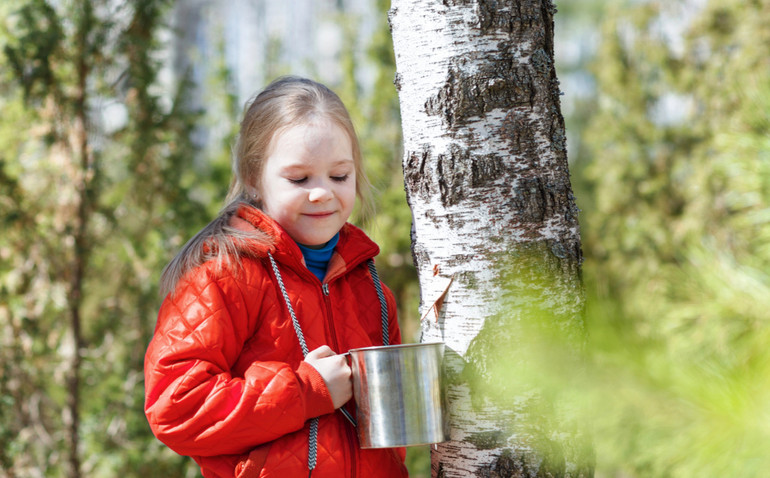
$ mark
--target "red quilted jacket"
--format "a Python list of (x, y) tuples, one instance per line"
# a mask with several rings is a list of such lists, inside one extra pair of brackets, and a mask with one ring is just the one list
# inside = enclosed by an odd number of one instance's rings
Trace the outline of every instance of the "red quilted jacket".
[[(241, 229), (256, 227), (274, 237), (275, 245), (259, 253), (264, 259), (242, 259), (242, 269), (218, 269), (213, 262), (206, 263), (187, 274), (162, 304), (154, 336), (145, 356), (145, 412), (154, 434), (176, 452), (194, 457), (206, 477), (307, 477), (310, 418), (319, 417), (317, 459), (312, 478), (367, 477), (407, 477), (403, 448), (361, 450), (354, 427), (334, 408), (327, 388), (317, 370), (303, 361), (303, 354), (288, 311), (266, 253), (273, 255), (300, 323), (309, 351), (326, 344), (339, 354), (355, 348), (382, 344), (380, 304), (366, 261), (376, 255), (380, 250), (362, 231), (347, 223), (343, 228), (323, 284), (305, 267), (299, 247), (274, 221), (253, 207), (242, 206), (231, 224)], [(401, 343), (394, 298), (389, 290), (384, 289), (389, 313), (390, 344)], [(345, 407), (354, 414), (353, 400)]]

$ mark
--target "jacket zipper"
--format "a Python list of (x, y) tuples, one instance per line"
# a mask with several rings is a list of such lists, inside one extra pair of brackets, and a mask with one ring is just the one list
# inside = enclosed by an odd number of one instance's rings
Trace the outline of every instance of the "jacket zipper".
[(343, 353), (339, 348), (339, 344), (337, 338), (336, 330), (334, 324), (332, 309), (329, 296), (329, 290), (328, 283), (323, 283), (321, 287), (324, 298), (324, 302), (326, 310), (326, 320), (329, 325), (329, 329), (331, 337), (331, 341), (335, 352), (338, 354)]
[[(329, 296), (330, 294), (328, 282), (322, 284), (321, 289), (324, 297), (324, 301), (326, 308), (326, 315), (329, 326), (333, 347), (336, 353), (344, 353), (339, 347), (331, 304)], [(356, 436), (350, 428), (347, 423), (343, 424), (348, 443), (350, 444), (349, 448), (351, 464), (351, 477), (356, 477)]]

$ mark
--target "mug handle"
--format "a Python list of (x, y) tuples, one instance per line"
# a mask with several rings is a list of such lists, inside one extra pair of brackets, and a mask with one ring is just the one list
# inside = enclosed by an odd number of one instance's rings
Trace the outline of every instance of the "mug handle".
[[(350, 423), (355, 427), (357, 427), (357, 423), (354, 417), (350, 415), (350, 413), (343, 407), (338, 408), (337, 410), (341, 412)], [(350, 352), (345, 352), (347, 353), (341, 354), (341, 355), (345, 356), (348, 362), (348, 366), (352, 365), (352, 360), (350, 356)]]

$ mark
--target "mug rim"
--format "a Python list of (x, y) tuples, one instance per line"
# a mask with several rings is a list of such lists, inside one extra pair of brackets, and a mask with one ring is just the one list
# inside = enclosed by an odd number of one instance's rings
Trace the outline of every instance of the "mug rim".
[(443, 345), (446, 343), (442, 342), (427, 342), (425, 343), (419, 343), (399, 344), (391, 345), (373, 346), (358, 348), (351, 349), (346, 353), (349, 354), (354, 352), (365, 351), (384, 351), (396, 349), (413, 348), (426, 347), (430, 346)]

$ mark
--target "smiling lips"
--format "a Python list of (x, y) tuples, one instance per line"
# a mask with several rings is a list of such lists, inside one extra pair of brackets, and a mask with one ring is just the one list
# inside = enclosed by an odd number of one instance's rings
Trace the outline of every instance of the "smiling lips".
[(305, 215), (310, 217), (313, 218), (324, 218), (332, 215), (334, 213), (332, 212), (320, 212), (318, 213), (306, 213)]

